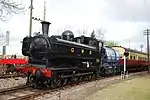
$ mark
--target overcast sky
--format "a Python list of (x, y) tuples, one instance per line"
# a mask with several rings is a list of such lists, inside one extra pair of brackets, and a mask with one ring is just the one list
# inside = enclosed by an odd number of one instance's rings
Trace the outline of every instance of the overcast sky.
[[(133, 48), (133, 49), (137, 48), (139, 50), (141, 44), (145, 45), (144, 46), (144, 51), (146, 47), (146, 36), (143, 35), (143, 30), (149, 28), (150, 28), (150, 12), (149, 8), (150, 4), (150, 0), (46, 0), (47, 3), (46, 20), (51, 22), (52, 24), (50, 26), (49, 36), (54, 34), (58, 34), (60, 35), (64, 30), (65, 29), (69, 29), (73, 31), (75, 35), (76, 36), (81, 35), (82, 31), (86, 29), (86, 34), (84, 35), (89, 35), (92, 31), (94, 29), (101, 29), (105, 36), (104, 35), (104, 40), (113, 40), (118, 41), (120, 45), (127, 47)], [(16, 53), (21, 54), (21, 45), (20, 41), (22, 41), (23, 37), (27, 36), (29, 33), (29, 12), (30, 0), (23, 0), (23, 4), (26, 8), (27, 11), (23, 14), (15, 15), (8, 20), (7, 23), (2, 23), (0, 24), (1, 32), (4, 32), (8, 30), (10, 31), (10, 44), (7, 48), (7, 54), (14, 54)], [(33, 16), (36, 17), (43, 19), (43, 8), (44, 0), (33, 0), (34, 2), (33, 4), (34, 8), (33, 12)], [(38, 21), (33, 21), (33, 28), (32, 32), (37, 32), (41, 31), (41, 25)]]

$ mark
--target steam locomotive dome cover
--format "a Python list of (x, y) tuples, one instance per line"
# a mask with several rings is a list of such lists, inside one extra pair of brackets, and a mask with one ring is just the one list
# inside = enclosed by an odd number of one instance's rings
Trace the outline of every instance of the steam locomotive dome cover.
[(50, 44), (47, 38), (48, 37), (45, 37), (41, 35), (33, 37), (32, 41), (31, 41), (29, 49), (30, 53), (30, 55), (34, 58), (40, 59), (41, 58), (45, 57), (48, 52), (48, 51), (50, 48)]

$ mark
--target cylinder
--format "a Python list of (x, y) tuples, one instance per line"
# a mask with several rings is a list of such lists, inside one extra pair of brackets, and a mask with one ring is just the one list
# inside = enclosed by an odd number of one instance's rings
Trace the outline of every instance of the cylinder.
[(42, 29), (43, 35), (48, 36), (49, 29), (49, 25), (52, 23), (46, 21), (42, 21), (41, 23), (42, 25)]

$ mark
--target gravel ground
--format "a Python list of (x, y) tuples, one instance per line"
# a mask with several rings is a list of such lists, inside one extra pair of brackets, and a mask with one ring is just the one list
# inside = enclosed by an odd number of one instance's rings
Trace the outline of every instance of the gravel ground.
[(133, 80), (128, 80), (124, 82), (122, 82), (118, 84), (109, 85), (108, 87), (104, 89), (97, 92), (90, 96), (85, 98), (84, 100), (150, 100), (150, 86), (149, 88), (150, 80), (150, 75), (145, 75), (147, 76), (142, 76), (137, 78), (131, 79)]
[[(17, 78), (12, 78), (0, 79), (0, 89), (11, 88), (9, 87), (17, 86), (23, 84), (27, 83), (26, 82), (26, 78), (16, 77)], [(4, 66), (0, 65), (0, 75), (1, 75), (5, 74), (3, 73), (6, 72), (6, 66)]]
[(12, 78), (0, 79), (0, 89), (10, 88), (16, 86), (22, 85), (26, 83), (26, 78), (16, 77), (17, 78)]
[[(94, 94), (104, 88), (105, 88), (111, 84), (116, 83), (123, 81), (125, 80), (121, 80), (121, 77), (119, 76), (114, 76), (114, 77), (103, 79), (95, 81), (82, 84), (74, 86), (67, 88), (66, 88), (63, 90), (59, 90), (55, 92), (53, 92), (50, 94), (46, 94), (43, 96), (41, 96), (34, 99), (36, 100), (86, 100), (85, 98), (89, 97), (89, 96)], [(131, 76), (133, 75), (129, 75), (129, 77)], [(131, 79), (131, 78), (127, 78), (130, 79)], [(145, 73), (144, 71), (143, 73)], [(131, 77), (133, 78), (135, 77)]]
[[(64, 87), (63, 91), (62, 89), (58, 89), (57, 91), (53, 92), (52, 92), (49, 94), (47, 94), (43, 96), (35, 98), (37, 100), (82, 100), (86, 97), (90, 96), (91, 95), (108, 86), (109, 84), (120, 81), (120, 76), (114, 76), (116, 77), (107, 78), (96, 81), (90, 82), (85, 83), (87, 82), (85, 82), (79, 85), (71, 86)], [(22, 85), (26, 83), (26, 78), (16, 77), (18, 78), (10, 78), (4, 79), (0, 79), (0, 89), (9, 88), (15, 86)]]
[(0, 65), (0, 75), (1, 75), (5, 74), (3, 73), (6, 72), (7, 67), (2, 65)]
[(36, 98), (36, 100), (81, 100), (89, 95), (90, 95), (96, 92), (111, 82), (115, 80), (119, 80), (121, 78), (119, 77), (114, 77), (112, 78), (104, 79), (96, 81), (86, 83), (79, 85), (64, 89), (65, 90), (61, 90), (51, 93), (53, 94), (47, 94), (41, 97)]

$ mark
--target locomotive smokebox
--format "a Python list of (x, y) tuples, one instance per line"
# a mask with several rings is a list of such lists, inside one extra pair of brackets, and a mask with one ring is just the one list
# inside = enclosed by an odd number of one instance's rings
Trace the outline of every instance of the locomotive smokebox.
[(49, 26), (51, 23), (46, 21), (42, 21), (41, 23), (42, 25), (42, 29), (43, 35), (49, 36), (48, 35), (49, 30)]

